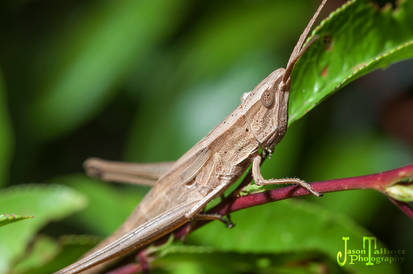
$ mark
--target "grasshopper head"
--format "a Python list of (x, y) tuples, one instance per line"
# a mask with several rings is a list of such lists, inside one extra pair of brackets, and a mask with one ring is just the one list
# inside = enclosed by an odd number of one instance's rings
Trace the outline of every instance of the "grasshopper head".
[(248, 96), (243, 103), (243, 108), (245, 111), (245, 115), (247, 124), (252, 133), (263, 148), (271, 149), (279, 142), (286, 132), (288, 120), (288, 113), (289, 81), (284, 83), (285, 69), (281, 68), (274, 71), (257, 86)]

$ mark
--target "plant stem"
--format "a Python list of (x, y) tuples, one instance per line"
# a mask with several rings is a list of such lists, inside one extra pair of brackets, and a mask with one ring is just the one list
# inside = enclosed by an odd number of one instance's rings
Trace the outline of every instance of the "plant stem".
[[(360, 189), (374, 189), (384, 193), (385, 188), (406, 178), (413, 177), (413, 164), (393, 170), (370, 175), (324, 181), (311, 183), (311, 185), (315, 191), (322, 193)], [(212, 209), (211, 213), (218, 213), (222, 215), (226, 215), (232, 212), (246, 208), (271, 202), (290, 198), (309, 195), (311, 193), (305, 189), (297, 185), (280, 188), (236, 198), (236, 199), (229, 203), (222, 203), (213, 209)]]

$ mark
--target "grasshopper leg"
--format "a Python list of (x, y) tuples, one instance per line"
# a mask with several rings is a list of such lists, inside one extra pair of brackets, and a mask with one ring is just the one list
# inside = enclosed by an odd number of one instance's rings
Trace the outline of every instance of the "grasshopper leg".
[(232, 228), (235, 226), (231, 219), (229, 214), (225, 216), (219, 214), (207, 213), (201, 213), (193, 217), (189, 222), (189, 224), (186, 229), (185, 234), (181, 237), (181, 241), (184, 242), (186, 241), (186, 238), (190, 233), (193, 229), (196, 221), (206, 221), (217, 220), (221, 222), (228, 228)]
[(216, 220), (220, 221), (228, 227), (226, 228), (230, 228), (234, 227), (234, 225), (231, 220), (230, 215), (228, 215), (224, 216), (219, 214), (213, 213), (200, 213), (193, 218), (194, 221), (203, 221)]
[(318, 197), (322, 196), (322, 194), (314, 190), (311, 186), (311, 185), (300, 179), (296, 178), (292, 178), (272, 179), (267, 179), (269, 180), (264, 179), (261, 173), (260, 168), (261, 161), (262, 159), (260, 155), (258, 155), (253, 159), (253, 163), (252, 172), (253, 178), (256, 184), (260, 186), (264, 185), (279, 184), (297, 184), (308, 190), (309, 192)]
[(108, 181), (134, 184), (141, 185), (153, 186), (160, 177), (172, 166), (173, 162), (151, 163), (144, 163), (144, 164), (120, 162), (109, 161), (96, 158), (91, 158), (85, 161), (84, 166), (87, 176), (96, 177), (102, 180)]

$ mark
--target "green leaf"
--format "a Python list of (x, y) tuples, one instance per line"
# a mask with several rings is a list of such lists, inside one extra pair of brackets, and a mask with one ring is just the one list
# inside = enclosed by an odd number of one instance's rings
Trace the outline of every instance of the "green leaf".
[(73, 262), (86, 252), (96, 245), (98, 242), (97, 238), (93, 236), (83, 235), (70, 235), (66, 236), (62, 236), (57, 242), (45, 236), (40, 237), (36, 241), (30, 253), (13, 268), (13, 274), (22, 273), (39, 274), (48, 273), (52, 273)]
[[(350, 237), (350, 245), (352, 249), (362, 249), (363, 236), (370, 236), (369, 232), (353, 223), (350, 219), (346, 218), (338, 213), (333, 213), (322, 208), (303, 201), (281, 201), (276, 203), (259, 206), (235, 213), (232, 217), (235, 224), (235, 229), (227, 229), (220, 223), (214, 222), (194, 232), (188, 238), (188, 243), (195, 243), (214, 248), (224, 252), (253, 253), (266, 253), (275, 254), (289, 252), (311, 251), (321, 252), (335, 262), (338, 252), (344, 250), (344, 244), (342, 237)], [(363, 264), (346, 264), (345, 269), (359, 273), (371, 273), (372, 269), (376, 273), (397, 273), (395, 266), (383, 264), (367, 267)]]
[(0, 186), (5, 185), (7, 181), (8, 177), (10, 162), (10, 157), (13, 151), (14, 141), (11, 127), (7, 108), (7, 104), (5, 87), (3, 82), (3, 78), (0, 71)]
[(22, 220), (33, 218), (33, 216), (23, 216), (12, 214), (0, 214), (0, 227), (8, 224)]
[(320, 273), (320, 268), (329, 273), (345, 273), (343, 268), (339, 267), (336, 262), (330, 259), (320, 252), (314, 251), (302, 251), (287, 253), (272, 254), (268, 253), (247, 253), (225, 252), (209, 248), (210, 249), (197, 246), (180, 246), (174, 245), (169, 251), (167, 255), (157, 259), (151, 264), (151, 270), (155, 273), (163, 273), (162, 271), (169, 273), (281, 273), (285, 274), (290, 273)]
[(20, 215), (31, 215), (36, 216), (29, 222), (20, 222), (0, 229), (0, 273), (4, 273), (8, 271), (13, 261), (22, 256), (27, 244), (36, 232), (47, 223), (51, 221), (63, 218), (83, 208), (86, 204), (85, 198), (79, 193), (74, 191), (67, 187), (55, 185), (21, 185), (0, 191), (0, 212), (12, 211)]
[(313, 34), (319, 37), (297, 63), (294, 69), (292, 77), (290, 106), (289, 111), (289, 124), (299, 119), (318, 104), (325, 98), (349, 83), (369, 72), (409, 58), (413, 57), (413, 1), (397, 1), (398, 5), (396, 9), (387, 8), (381, 9), (371, 1), (351, 0), (333, 13), (317, 27)]
[(50, 79), (44, 79), (45, 86), (41, 88), (42, 96), (37, 96), (33, 106), (30, 122), (37, 134), (43, 138), (48, 139), (72, 130), (92, 117), (106, 104), (115, 91), (114, 87), (125, 75), (133, 63), (137, 62), (145, 56), (163, 36), (167, 35), (174, 26), (183, 1), (162, 0), (148, 1), (125, 0), (120, 2), (107, 1), (97, 7), (93, 5), (91, 10), (76, 20), (77, 24), (68, 26), (67, 31), (59, 34), (64, 37), (58, 46), (49, 50), (57, 56), (45, 56), (58, 64), (50, 66), (50, 71), (46, 72), (42, 70), (42, 74), (50, 75)]
[(57, 242), (51, 238), (45, 235), (41, 235), (37, 237), (29, 251), (24, 257), (23, 259), (13, 266), (13, 273), (24, 273), (33, 268), (41, 266), (45, 264), (55, 257), (59, 250), (59, 246)]
[(143, 197), (146, 189), (135, 186), (129, 186), (122, 189), (112, 183), (108, 183), (103, 181), (89, 178), (83, 175), (71, 175), (53, 179), (52, 181), (65, 184), (85, 195), (89, 202), (86, 208), (70, 217), (96, 233), (103, 236), (108, 235), (117, 229), (127, 218)]

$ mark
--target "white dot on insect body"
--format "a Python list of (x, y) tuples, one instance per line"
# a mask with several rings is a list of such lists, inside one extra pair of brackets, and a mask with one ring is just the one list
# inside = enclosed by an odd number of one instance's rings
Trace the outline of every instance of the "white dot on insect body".
[(242, 100), (245, 100), (247, 98), (250, 93), (251, 92), (244, 92), (242, 96)]

